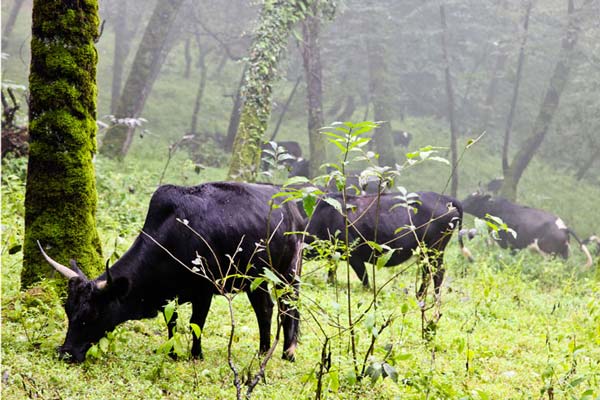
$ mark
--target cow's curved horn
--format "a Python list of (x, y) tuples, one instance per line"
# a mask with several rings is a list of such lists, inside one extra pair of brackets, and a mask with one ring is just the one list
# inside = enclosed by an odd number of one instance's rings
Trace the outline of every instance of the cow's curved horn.
[(45, 252), (38, 239), (37, 243), (40, 250), (46, 261), (60, 273), (68, 279), (79, 276), (76, 272), (65, 266), (57, 262), (48, 256)]

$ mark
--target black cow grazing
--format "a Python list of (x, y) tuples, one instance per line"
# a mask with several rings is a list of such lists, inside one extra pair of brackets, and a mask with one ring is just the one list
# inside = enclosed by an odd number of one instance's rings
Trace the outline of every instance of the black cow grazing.
[(289, 175), (290, 177), (299, 176), (309, 177), (310, 173), (309, 168), (309, 160), (301, 158), (294, 160), (289, 163), (290, 167)]
[[(354, 206), (348, 214), (350, 224), (348, 243), (357, 242), (350, 255), (350, 264), (366, 288), (370, 285), (364, 262), (373, 262), (371, 247), (364, 241), (374, 241), (380, 244), (385, 244), (395, 250), (386, 265), (395, 266), (411, 258), (415, 250), (426, 247), (427, 251), (420, 254), (421, 260), (427, 255), (434, 270), (434, 285), (436, 294), (439, 294), (444, 275), (443, 254), (454, 230), (457, 226), (461, 229), (463, 213), (461, 203), (451, 197), (431, 192), (418, 192), (418, 202), (406, 207), (397, 205), (403, 202), (397, 198), (398, 193), (383, 193), (378, 204), (377, 195), (347, 196), (347, 204)], [(332, 238), (337, 231), (341, 232), (339, 238), (343, 238), (344, 220), (340, 212), (327, 202), (320, 200), (307, 227), (308, 233), (319, 239), (326, 240)], [(422, 295), (426, 287), (429, 269), (424, 266), (423, 273), (423, 282), (418, 291), (418, 297)], [(334, 193), (329, 196), (341, 203), (343, 195)], [(470, 255), (459, 237), (460, 246), (465, 256)], [(405, 228), (398, 232), (398, 228)]]
[[(65, 307), (69, 320), (67, 336), (59, 351), (63, 355), (69, 355), (73, 361), (81, 362), (91, 345), (119, 324), (128, 320), (154, 317), (167, 301), (176, 297), (182, 302), (191, 302), (193, 309), (190, 321), (203, 328), (213, 295), (238, 289), (246, 291), (257, 318), (260, 332), (260, 352), (266, 352), (270, 346), (270, 330), (273, 305), (266, 282), (250, 292), (250, 278), (260, 276), (265, 268), (273, 270), (283, 281), (294, 285), (296, 297), (298, 288), (296, 277), (301, 273), (302, 239), (299, 235), (287, 235), (283, 233), (302, 229), (303, 219), (296, 205), (289, 202), (271, 210), (269, 200), (280, 189), (268, 185), (222, 182), (215, 182), (193, 187), (183, 187), (168, 185), (159, 187), (152, 197), (142, 231), (131, 247), (109, 270), (94, 280), (89, 280), (75, 266), (74, 270), (57, 263), (44, 254), (49, 263), (69, 279), (69, 293)], [(284, 338), (284, 359), (293, 360), (297, 341), (299, 314), (283, 300), (280, 305), (283, 311), (281, 315)], [(193, 357), (202, 357), (200, 338), (194, 337), (191, 352)], [(169, 337), (175, 324), (175, 315), (169, 324)], [(238, 274), (235, 278), (223, 279)]]
[(392, 133), (393, 137), (393, 141), (395, 145), (399, 145), (403, 147), (408, 147), (412, 139), (413, 135), (409, 132), (401, 130), (394, 130)]
[(588, 249), (579, 239), (572, 230), (568, 228), (560, 218), (546, 211), (520, 205), (500, 197), (493, 198), (488, 194), (476, 192), (470, 195), (462, 202), (464, 211), (480, 218), (484, 218), (488, 214), (501, 218), (506, 225), (517, 233), (515, 238), (510, 232), (502, 230), (498, 232), (498, 243), (503, 248), (521, 249), (529, 247), (542, 254), (557, 254), (566, 259), (569, 254), (569, 235), (573, 236), (580, 245), (587, 258), (586, 267), (591, 266), (592, 261)]

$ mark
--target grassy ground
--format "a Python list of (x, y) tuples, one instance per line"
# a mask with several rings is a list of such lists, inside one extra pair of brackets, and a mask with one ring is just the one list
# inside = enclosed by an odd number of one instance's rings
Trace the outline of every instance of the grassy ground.
[[(582, 271), (583, 258), (577, 250), (566, 263), (523, 252), (513, 256), (478, 239), (468, 244), (477, 255), (476, 263), (465, 264), (453, 240), (447, 255), (448, 272), (443, 291), (442, 315), (434, 337), (424, 341), (421, 334), (421, 310), (415, 299), (416, 265), (377, 270), (377, 286), (391, 280), (379, 296), (375, 315), (371, 309), (356, 325), (357, 365), (361, 371), (373, 329), (378, 330), (389, 317), (391, 324), (378, 335), (372, 356), (367, 358), (366, 366), (371, 365), (372, 377), (385, 360), (390, 377), (356, 381), (347, 331), (341, 333), (335, 324), (347, 322), (345, 265), (340, 265), (337, 286), (326, 285), (323, 264), (306, 262), (301, 293), (302, 337), (295, 364), (280, 360), (281, 344), (266, 371), (266, 379), (257, 386), (253, 398), (314, 398), (324, 337), (330, 337), (330, 367), (323, 377), (323, 398), (493, 399), (597, 399), (600, 395), (600, 281), (599, 266)], [(57, 359), (55, 348), (65, 339), (66, 319), (59, 296), (52, 284), (43, 284), (24, 293), (19, 292), (20, 251), (16, 247), (22, 239), (24, 162), (11, 162), (4, 165), (2, 187), (2, 397), (6, 399), (39, 398), (133, 399), (234, 398), (233, 375), (227, 364), (227, 344), (230, 328), (227, 303), (223, 297), (214, 300), (204, 333), (205, 361), (173, 360), (159, 351), (166, 341), (166, 329), (162, 318), (128, 322), (118, 327), (98, 356), (76, 366)], [(123, 254), (143, 222), (149, 198), (161, 175), (165, 160), (156, 160), (151, 168), (135, 158), (121, 165), (99, 158), (97, 164), (100, 201), (98, 218), (105, 256)], [(258, 329), (246, 298), (234, 298), (236, 325), (232, 357), (244, 378), (257, 370)], [(224, 170), (208, 169), (197, 175), (183, 153), (177, 154), (168, 169), (164, 181), (190, 184), (223, 178)], [(365, 311), (372, 298), (351, 273), (351, 308), (355, 319)], [(442, 175), (442, 165), (421, 166), (421, 176)], [(419, 181), (409, 173), (405, 185), (413, 190)], [(180, 306), (183, 316), (190, 314), (188, 305)], [(563, 202), (575, 193), (561, 193)], [(182, 336), (185, 348), (190, 336)], [(580, 188), (592, 194), (595, 188)], [(563, 176), (563, 185), (571, 185)]]

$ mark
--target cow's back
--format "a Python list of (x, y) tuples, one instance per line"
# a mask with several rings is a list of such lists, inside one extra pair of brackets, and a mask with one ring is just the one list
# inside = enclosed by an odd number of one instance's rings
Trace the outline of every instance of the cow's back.
[(274, 208), (270, 204), (272, 196), (280, 190), (276, 186), (233, 182), (214, 182), (192, 187), (168, 185), (160, 186), (153, 196), (143, 230), (155, 238), (181, 261), (188, 264), (193, 260), (205, 262), (207, 268), (214, 273), (219, 269), (223, 275), (231, 267), (230, 256), (240, 268), (246, 268), (249, 263), (256, 264), (256, 269), (262, 272), (262, 267), (269, 267), (264, 247), (269, 239), (270, 256), (275, 269), (284, 268), (295, 256), (300, 238), (295, 235), (287, 235), (283, 233), (301, 230), (302, 219), (294, 203), (290, 202)]

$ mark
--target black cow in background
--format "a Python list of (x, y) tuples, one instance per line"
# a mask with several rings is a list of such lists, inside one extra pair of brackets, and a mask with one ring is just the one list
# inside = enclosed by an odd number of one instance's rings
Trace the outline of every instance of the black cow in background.
[[(50, 264), (69, 279), (69, 292), (65, 308), (69, 321), (65, 343), (58, 349), (62, 356), (69, 355), (73, 361), (81, 362), (90, 346), (119, 324), (128, 320), (154, 317), (168, 301), (178, 296), (179, 302), (191, 302), (193, 309), (190, 321), (203, 328), (213, 295), (238, 289), (246, 291), (257, 318), (260, 332), (260, 352), (266, 352), (270, 346), (270, 333), (273, 305), (266, 281), (250, 292), (250, 279), (262, 275), (264, 268), (273, 270), (283, 281), (294, 285), (297, 293), (297, 277), (301, 273), (302, 237), (283, 233), (302, 230), (303, 219), (296, 205), (290, 202), (273, 209), (269, 206), (272, 196), (281, 189), (268, 185), (220, 182), (191, 187), (166, 185), (158, 188), (152, 197), (142, 231), (128, 251), (105, 273), (91, 281), (73, 263), (74, 269), (61, 265), (44, 254)], [(282, 301), (280, 306), (284, 337), (284, 349), (283, 358), (293, 360), (297, 341), (299, 312)], [(194, 336), (191, 351), (193, 357), (202, 357), (200, 339)], [(169, 321), (169, 336), (172, 336), (176, 315)], [(222, 289), (223, 278), (239, 274), (249, 278), (227, 278)], [(270, 249), (267, 257), (266, 245)]]
[(591, 266), (592, 261), (589, 251), (572, 230), (568, 228), (560, 218), (546, 211), (517, 204), (500, 197), (494, 198), (490, 195), (477, 192), (470, 195), (462, 202), (464, 211), (477, 217), (484, 218), (488, 214), (501, 218), (506, 225), (516, 232), (516, 239), (511, 233), (502, 230), (498, 232), (499, 239), (498, 243), (503, 248), (521, 249), (529, 247), (543, 254), (557, 254), (566, 259), (569, 254), (569, 235), (573, 236), (580, 245), (587, 258), (586, 267)]
[(408, 147), (412, 139), (413, 135), (409, 132), (401, 130), (394, 130), (393, 132), (392, 130), (393, 141), (395, 145), (398, 145), (404, 147)]
[[(366, 288), (370, 285), (364, 262), (374, 262), (372, 248), (364, 241), (373, 241), (386, 245), (395, 250), (385, 266), (395, 266), (411, 258), (415, 250), (425, 247), (433, 268), (435, 293), (439, 294), (444, 275), (444, 251), (455, 228), (462, 226), (463, 211), (460, 202), (451, 197), (431, 192), (418, 192), (418, 201), (408, 206), (398, 206), (404, 201), (397, 198), (400, 193), (383, 193), (378, 199), (378, 195), (347, 196), (347, 204), (354, 206), (348, 214), (350, 225), (348, 243), (357, 242), (350, 255), (350, 264)], [(320, 200), (307, 226), (307, 232), (314, 237), (323, 240), (329, 240), (339, 231), (339, 238), (343, 240), (344, 219), (338, 210), (330, 204)], [(423, 265), (423, 282), (418, 291), (419, 298), (426, 288), (429, 269)], [(341, 203), (343, 198), (341, 193), (327, 195)], [(467, 257), (468, 252), (459, 237), (460, 248)], [(424, 258), (425, 254), (421, 252), (420, 257)]]

